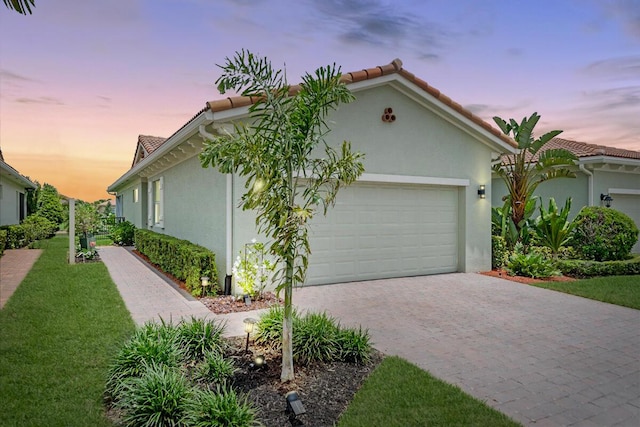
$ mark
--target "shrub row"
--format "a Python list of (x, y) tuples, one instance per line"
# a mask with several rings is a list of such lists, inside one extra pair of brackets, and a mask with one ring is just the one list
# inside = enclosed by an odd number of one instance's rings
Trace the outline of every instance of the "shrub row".
[(565, 275), (578, 278), (588, 278), (598, 276), (627, 275), (640, 275), (640, 256), (637, 256), (631, 260), (619, 261), (607, 261), (603, 262), (578, 260), (559, 260), (556, 264), (559, 270)]
[(207, 249), (191, 242), (148, 230), (135, 229), (135, 243), (136, 249), (147, 257), (153, 263), (164, 271), (185, 282), (187, 289), (195, 296), (202, 296), (203, 292), (201, 284), (201, 277), (205, 276), (209, 277), (212, 284), (217, 283), (217, 270), (214, 253)]
[(117, 224), (112, 227), (109, 237), (116, 245), (125, 246), (130, 246), (134, 244), (135, 238), (135, 232), (136, 228), (134, 224), (128, 221), (124, 221)]
[[(308, 313), (301, 317), (294, 309), (293, 316), (293, 338), (292, 343), (294, 361), (305, 363), (316, 361), (337, 361), (361, 363), (365, 363), (370, 360), (372, 348), (370, 342), (370, 337), (367, 330), (346, 328), (341, 327), (336, 320), (325, 313)], [(258, 321), (255, 339), (256, 343), (276, 349), (281, 349), (284, 310), (282, 306), (272, 306), (269, 311), (263, 314)]]
[(6, 246), (7, 238), (7, 231), (3, 229), (0, 229), (0, 257), (4, 252), (4, 250)]
[(25, 247), (35, 241), (52, 237), (58, 229), (57, 225), (46, 218), (37, 214), (33, 214), (24, 219), (22, 223), (17, 225), (9, 225), (0, 227), (6, 234), (3, 240), (6, 249), (13, 249)]

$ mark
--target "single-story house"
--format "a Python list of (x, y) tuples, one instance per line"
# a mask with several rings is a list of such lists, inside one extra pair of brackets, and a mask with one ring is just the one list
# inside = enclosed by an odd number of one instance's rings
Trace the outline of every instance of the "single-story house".
[[(547, 143), (543, 150), (560, 148), (568, 150), (579, 158), (575, 167), (576, 178), (559, 178), (544, 182), (538, 186), (535, 195), (540, 196), (543, 204), (547, 208), (549, 198), (553, 197), (559, 206), (563, 206), (567, 198), (572, 197), (571, 218), (575, 217), (583, 206), (605, 206), (609, 204), (612, 209), (616, 209), (628, 215), (640, 228), (640, 151), (635, 151), (612, 147), (590, 144), (556, 137)], [(500, 177), (494, 175), (493, 179), (492, 204), (500, 207), (503, 203), (502, 198), (507, 192), (504, 183)], [(633, 252), (640, 253), (640, 241), (633, 247)]]
[[(310, 239), (312, 253), (307, 278), (307, 285), (453, 272), (471, 272), (489, 270), (491, 266), (490, 226), (491, 200), (491, 165), (502, 153), (515, 151), (514, 141), (402, 67), (400, 59), (389, 64), (346, 74), (342, 77), (356, 97), (354, 102), (340, 106), (331, 116), (332, 130), (327, 137), (328, 142), (336, 146), (344, 140), (351, 141), (353, 150), (365, 153), (365, 172), (356, 184), (340, 190), (336, 205), (325, 217), (318, 213), (312, 220)], [(136, 226), (179, 237), (208, 247), (216, 253), (220, 276), (230, 275), (235, 257), (257, 235), (254, 215), (237, 207), (244, 190), (244, 180), (234, 174), (224, 175), (211, 168), (202, 168), (198, 157), (207, 136), (232, 128), (231, 123), (248, 118), (249, 98), (236, 96), (211, 102), (168, 139), (140, 135), (131, 168), (108, 187), (109, 192), (116, 195), (117, 215), (133, 222)]]
[(37, 188), (36, 184), (22, 175), (15, 169), (5, 162), (1, 149), (0, 152), (0, 226), (18, 224), (27, 216), (27, 193)]

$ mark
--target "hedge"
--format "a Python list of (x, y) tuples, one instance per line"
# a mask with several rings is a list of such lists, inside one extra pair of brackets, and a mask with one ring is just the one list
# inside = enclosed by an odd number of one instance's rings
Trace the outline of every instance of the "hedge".
[(209, 281), (214, 287), (217, 282), (217, 270), (215, 260), (215, 253), (199, 245), (167, 235), (158, 233), (149, 230), (135, 229), (135, 245), (136, 249), (162, 270), (185, 282), (187, 289), (195, 296), (202, 296), (201, 276), (207, 276), (211, 279)]
[(4, 253), (5, 245), (6, 247), (7, 235), (7, 231), (2, 229), (0, 229), (0, 256)]
[(556, 266), (564, 275), (579, 278), (588, 278), (598, 276), (629, 275), (640, 275), (640, 255), (630, 260), (618, 261), (608, 261), (600, 262), (596, 261), (574, 260), (561, 260), (557, 261)]
[(6, 234), (3, 240), (6, 249), (15, 249), (27, 246), (36, 240), (40, 240), (52, 237), (56, 232), (58, 227), (46, 218), (37, 214), (33, 214), (24, 219), (21, 224), (11, 225), (7, 225), (0, 227)]

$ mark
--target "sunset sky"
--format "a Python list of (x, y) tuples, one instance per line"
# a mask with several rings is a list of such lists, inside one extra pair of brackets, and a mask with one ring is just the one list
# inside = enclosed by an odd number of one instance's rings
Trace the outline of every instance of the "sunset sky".
[(33, 180), (54, 185), (64, 195), (90, 201), (110, 197), (105, 188), (130, 168), (139, 134), (169, 137), (209, 101), (220, 97), (213, 84), (220, 73), (216, 66), (242, 48), (267, 56), (278, 67), (286, 65), (289, 82), (296, 83), (303, 72), (334, 62), (348, 72), (385, 64), (400, 57), (405, 68), (489, 122), (494, 115), (519, 119), (536, 111), (542, 115), (539, 131), (563, 129), (564, 138), (640, 151), (640, 0), (297, 0), (37, 0), (33, 15), (22, 16), (0, 5), (0, 145), (6, 162)]

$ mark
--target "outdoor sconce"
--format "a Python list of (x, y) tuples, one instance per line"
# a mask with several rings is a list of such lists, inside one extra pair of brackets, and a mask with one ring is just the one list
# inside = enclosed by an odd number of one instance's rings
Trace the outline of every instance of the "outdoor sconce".
[(613, 199), (609, 194), (601, 194), (600, 196), (600, 200), (604, 202), (604, 205), (608, 208), (610, 208), (612, 203)]
[(248, 347), (249, 343), (250, 335), (253, 331), (255, 323), (257, 322), (256, 319), (250, 318), (245, 318), (243, 321), (244, 325), (244, 329), (247, 334), (245, 352), (248, 352)]
[(477, 193), (480, 199), (485, 199), (486, 197), (486, 189), (485, 185), (480, 185), (477, 191)]
[(208, 276), (205, 276), (201, 277), (201, 285), (203, 289), (203, 295), (206, 295), (207, 288), (209, 285), (209, 278)]
[(306, 413), (306, 411), (296, 391), (289, 391), (285, 396), (287, 404), (286, 411), (289, 415), (290, 422), (294, 425), (303, 425), (299, 420), (295, 420), (297, 416)]

